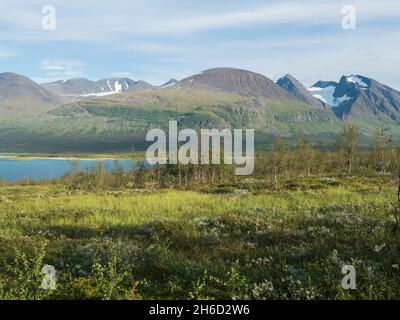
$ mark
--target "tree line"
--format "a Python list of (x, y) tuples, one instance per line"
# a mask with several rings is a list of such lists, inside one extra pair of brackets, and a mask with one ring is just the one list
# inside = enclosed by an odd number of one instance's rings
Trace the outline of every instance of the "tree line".
[(304, 135), (300, 135), (294, 148), (289, 146), (283, 137), (276, 137), (272, 151), (256, 153), (255, 168), (253, 175), (246, 177), (239, 177), (235, 175), (235, 165), (195, 165), (169, 164), (150, 167), (143, 162), (135, 163), (134, 168), (129, 172), (125, 172), (117, 160), (113, 172), (107, 171), (103, 164), (99, 163), (89, 171), (81, 171), (78, 162), (72, 163), (72, 167), (69, 173), (61, 179), (56, 179), (56, 182), (66, 184), (72, 189), (88, 189), (93, 190), (107, 188), (186, 188), (201, 185), (209, 185), (227, 183), (236, 183), (248, 178), (264, 181), (266, 186), (271, 189), (279, 189), (279, 178), (283, 176), (289, 177), (319, 175), (328, 175), (343, 174), (350, 175), (357, 174), (361, 175), (371, 173), (392, 175), (399, 183), (399, 202), (400, 200), (400, 165), (398, 149), (395, 145), (388, 129), (382, 127), (374, 133), (372, 149), (365, 151), (360, 150), (358, 143), (360, 135), (360, 129), (356, 124), (351, 123), (344, 126), (341, 132), (337, 135), (333, 150), (324, 150), (322, 143), (311, 144)]
[[(127, 172), (118, 161), (115, 161), (114, 168), (111, 172), (99, 161), (91, 170), (81, 170), (79, 161), (71, 161), (71, 168), (65, 176), (56, 179), (37, 181), (21, 181), (17, 184), (58, 184), (66, 186), (72, 190), (87, 190), (92, 191), (108, 189), (170, 188), (194, 188), (198, 186), (208, 186), (226, 184), (237, 184), (250, 179), (256, 180), (271, 190), (280, 190), (282, 177), (289, 178), (317, 175), (361, 175), (378, 174), (390, 176), (398, 184), (398, 197), (400, 205), (400, 154), (390, 135), (390, 130), (383, 126), (375, 132), (371, 150), (361, 150), (358, 143), (360, 135), (360, 129), (356, 124), (351, 123), (344, 126), (342, 130), (337, 136), (332, 150), (326, 150), (321, 142), (311, 144), (304, 135), (300, 135), (294, 147), (289, 145), (284, 137), (276, 137), (271, 151), (267, 152), (256, 151), (255, 170), (251, 176), (240, 177), (235, 175), (235, 164), (231, 165), (222, 164), (218, 165), (192, 165), (172, 164), (149, 166), (144, 161), (134, 162), (132, 170)], [(223, 164), (223, 153), (221, 157)]]

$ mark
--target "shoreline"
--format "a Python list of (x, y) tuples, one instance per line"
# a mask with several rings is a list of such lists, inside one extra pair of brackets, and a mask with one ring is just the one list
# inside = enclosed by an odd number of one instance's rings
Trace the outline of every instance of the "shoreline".
[(119, 161), (125, 161), (130, 160), (134, 161), (143, 160), (143, 156), (139, 155), (138, 153), (129, 155), (127, 154), (116, 155), (94, 154), (83, 154), (69, 155), (61, 154), (57, 155), (41, 154), (36, 154), (14, 153), (0, 153), (0, 159), (28, 161), (31, 160), (47, 160), (80, 161), (110, 161), (114, 160)]

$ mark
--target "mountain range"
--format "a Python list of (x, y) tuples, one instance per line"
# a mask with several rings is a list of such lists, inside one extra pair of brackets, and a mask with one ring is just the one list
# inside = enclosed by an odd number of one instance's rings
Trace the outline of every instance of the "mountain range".
[(256, 143), (259, 147), (268, 146), (274, 135), (281, 135), (294, 140), (300, 134), (306, 135), (313, 141), (322, 140), (329, 143), (345, 122), (352, 121), (359, 123), (365, 142), (383, 121), (391, 127), (395, 136), (400, 138), (400, 92), (373, 79), (359, 75), (342, 76), (338, 82), (322, 80), (307, 88), (292, 75), (286, 75), (275, 82), (261, 74), (233, 68), (214, 68), (180, 80), (171, 79), (161, 86), (154, 86), (144, 81), (125, 78), (112, 78), (95, 81), (82, 78), (64, 80), (38, 85), (27, 77), (11, 73), (0, 74), (0, 151), (100, 151), (144, 149), (144, 136), (149, 129), (155, 127), (167, 128), (168, 120), (177, 119), (180, 127), (256, 128)]
[(75, 100), (84, 97), (100, 97), (120, 93), (127, 91), (139, 91), (153, 88), (154, 86), (144, 81), (135, 81), (128, 78), (113, 78), (94, 81), (83, 78), (74, 78), (76, 79), (64, 80), (42, 84), (43, 88), (60, 96), (64, 97), (68, 97), (73, 100)]

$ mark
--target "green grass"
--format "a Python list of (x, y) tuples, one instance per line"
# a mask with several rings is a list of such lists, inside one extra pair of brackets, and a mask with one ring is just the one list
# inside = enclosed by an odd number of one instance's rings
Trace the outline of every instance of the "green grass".
[[(394, 206), (395, 190), (384, 178), (337, 178), (309, 177), (282, 182), (283, 190), (271, 193), (255, 182), (249, 181), (239, 186), (217, 186), (194, 190), (131, 190), (92, 192), (70, 191), (61, 186), (5, 186), (0, 188), (0, 297), (4, 299), (45, 299), (49, 298), (90, 299), (336, 299), (400, 299), (399, 264), (400, 235), (391, 212)], [(45, 264), (54, 265), (58, 272), (56, 291), (46, 291), (40, 288), (41, 268)], [(355, 265), (357, 273), (357, 289), (352, 292), (341, 288), (341, 267), (345, 264)], [(241, 187), (251, 192), (236, 192)]]

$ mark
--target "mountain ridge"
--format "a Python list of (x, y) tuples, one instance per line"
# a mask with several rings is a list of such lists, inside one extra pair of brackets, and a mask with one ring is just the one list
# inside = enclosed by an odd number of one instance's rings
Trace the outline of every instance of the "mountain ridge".
[(41, 86), (47, 90), (61, 96), (77, 98), (84, 97), (98, 97), (121, 93), (127, 91), (134, 91), (150, 89), (156, 87), (142, 80), (136, 81), (129, 78), (106, 78), (95, 81), (84, 78), (73, 78), (75, 79), (61, 80), (42, 84)]
[(313, 105), (317, 107), (325, 109), (326, 107), (326, 103), (314, 97), (307, 89), (304, 85), (299, 82), (296, 78), (289, 74), (288, 74), (278, 79), (276, 83), (281, 87), (293, 95), (300, 100), (307, 104)]
[(315, 97), (325, 101), (332, 106), (332, 109), (339, 119), (357, 120), (358, 118), (367, 117), (383, 119), (391, 119), (400, 125), (400, 92), (373, 79), (360, 75), (354, 75), (342, 76), (338, 82), (326, 81), (320, 81), (314, 84), (309, 90), (314, 93)]
[(41, 113), (46, 112), (61, 105), (63, 102), (58, 96), (43, 88), (27, 77), (19, 74), (8, 72), (0, 73), (0, 107), (8, 112), (13, 112)]
[(215, 68), (206, 70), (200, 73), (186, 78), (178, 82), (175, 86), (186, 87), (204, 87), (220, 89), (222, 91), (239, 93), (239, 94), (251, 96), (262, 96), (268, 98), (280, 100), (293, 100), (293, 96), (276, 84), (275, 82), (261, 74), (250, 71), (240, 69), (223, 67), (224, 68)]
[[(20, 150), (103, 150), (117, 144), (119, 149), (144, 148), (145, 134), (152, 128), (164, 128), (170, 120), (177, 120), (180, 128), (251, 128), (256, 130), (256, 146), (271, 143), (272, 136), (279, 135), (293, 139), (302, 133), (313, 141), (322, 139), (327, 142), (340, 131), (344, 121), (357, 121), (366, 140), (381, 124), (381, 119), (387, 120), (395, 135), (400, 138), (400, 93), (370, 78), (359, 76), (344, 76), (338, 81), (318, 81), (308, 90), (293, 76), (287, 75), (275, 82), (260, 74), (245, 70), (230, 68), (214, 68), (178, 81), (172, 80), (161, 86), (148, 88), (146, 82), (132, 81), (139, 86), (137, 90), (127, 90), (131, 85), (118, 78), (120, 89), (116, 90), (115, 83), (109, 83), (111, 88), (106, 95), (97, 95), (65, 100), (63, 96), (58, 96), (24, 76), (4, 74), (0, 81), (0, 151), (11, 145)], [(329, 94), (333, 104), (318, 102)], [(109, 78), (97, 81), (97, 85), (108, 85)], [(82, 78), (77, 81), (84, 86), (87, 79)], [(10, 102), (17, 103), (12, 108)], [(10, 94), (15, 98), (10, 100)]]

